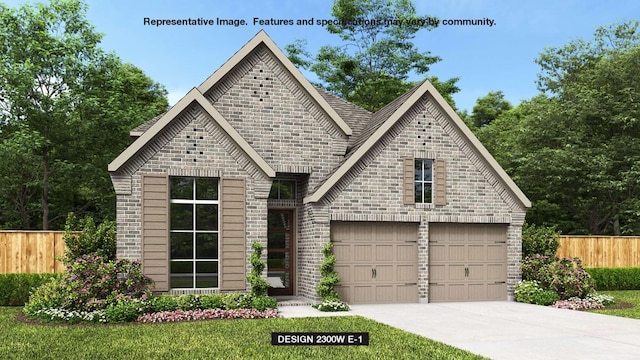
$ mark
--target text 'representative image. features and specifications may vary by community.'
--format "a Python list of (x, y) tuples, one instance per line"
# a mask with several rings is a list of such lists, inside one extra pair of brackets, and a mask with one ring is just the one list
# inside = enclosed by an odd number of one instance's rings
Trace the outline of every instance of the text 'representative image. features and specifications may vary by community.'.
[(342, 21), (335, 19), (319, 19), (312, 17), (304, 19), (283, 19), (254, 17), (249, 20), (243, 19), (203, 18), (204, 17), (190, 18), (154, 18), (144, 17), (142, 25), (159, 27), (166, 26), (228, 26), (237, 27), (250, 25), (257, 26), (314, 26), (341, 25), (350, 24), (364, 26), (427, 26), (431, 27), (448, 26), (481, 26), (492, 27), (496, 25), (496, 20), (489, 18), (463, 19), (441, 19), (434, 17), (430, 17), (407, 19), (358, 19), (348, 22)]

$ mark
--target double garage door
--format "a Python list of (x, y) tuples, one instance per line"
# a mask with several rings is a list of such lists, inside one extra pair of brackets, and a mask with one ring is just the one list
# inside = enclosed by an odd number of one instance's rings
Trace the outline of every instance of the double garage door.
[[(372, 222), (333, 222), (331, 226), (331, 237), (337, 262), (334, 268), (342, 280), (336, 288), (343, 301), (353, 304), (376, 303), (418, 303), (418, 223)], [(429, 255), (429, 302), (495, 300), (506, 300), (506, 226), (489, 224), (432, 224), (430, 226)]]

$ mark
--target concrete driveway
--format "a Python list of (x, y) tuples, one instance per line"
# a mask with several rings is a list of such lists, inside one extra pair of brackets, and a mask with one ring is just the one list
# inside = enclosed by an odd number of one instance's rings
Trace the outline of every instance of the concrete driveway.
[[(640, 359), (640, 320), (632, 319), (511, 302), (474, 302), (467, 303), (411, 304), (381, 305), (353, 305), (351, 311), (343, 315), (358, 315), (435, 340), (494, 359)], [(339, 313), (322, 313), (310, 307), (301, 307), (293, 306), (280, 308), (284, 317), (335, 315)]]

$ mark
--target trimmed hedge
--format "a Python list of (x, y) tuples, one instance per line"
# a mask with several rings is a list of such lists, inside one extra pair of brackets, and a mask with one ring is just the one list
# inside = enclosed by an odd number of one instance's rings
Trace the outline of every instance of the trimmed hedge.
[(590, 268), (584, 269), (589, 273), (595, 284), (595, 288), (599, 291), (614, 290), (640, 290), (640, 268), (637, 267), (633, 268)]
[(28, 302), (31, 291), (32, 292), (41, 285), (48, 282), (53, 278), (60, 278), (63, 274), (43, 274), (21, 273), (12, 273), (8, 274), (0, 274), (0, 306), (23, 306)]

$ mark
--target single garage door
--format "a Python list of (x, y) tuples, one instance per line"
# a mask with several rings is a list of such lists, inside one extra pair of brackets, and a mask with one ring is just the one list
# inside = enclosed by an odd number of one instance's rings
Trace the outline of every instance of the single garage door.
[(412, 223), (372, 222), (331, 222), (331, 238), (334, 245), (334, 254), (337, 260), (334, 268), (340, 276), (341, 280), (336, 289), (340, 295), (342, 300), (352, 304), (377, 303), (414, 303), (418, 301), (418, 289), (417, 242), (418, 224)]
[(507, 300), (507, 251), (506, 247), (507, 233), (507, 226), (498, 224), (450, 224), (430, 223), (429, 228), (429, 302), (503, 300)]

